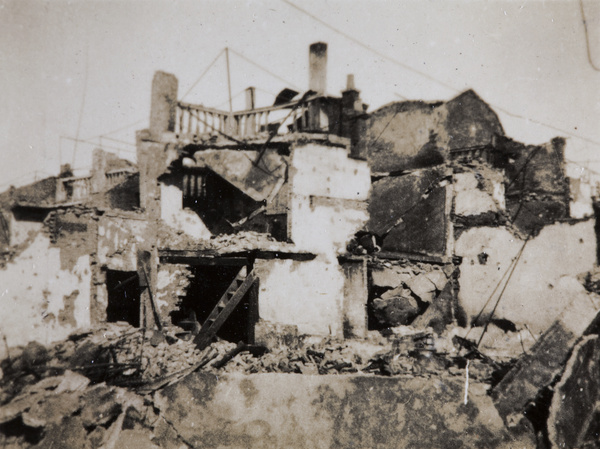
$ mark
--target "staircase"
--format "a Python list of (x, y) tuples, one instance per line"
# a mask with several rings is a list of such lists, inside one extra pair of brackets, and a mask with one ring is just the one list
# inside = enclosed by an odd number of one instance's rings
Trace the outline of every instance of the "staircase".
[(256, 274), (254, 270), (247, 274), (247, 270), (244, 265), (236, 276), (216, 305), (202, 326), (198, 335), (194, 338), (194, 342), (201, 351), (209, 345), (216, 334), (257, 278)]

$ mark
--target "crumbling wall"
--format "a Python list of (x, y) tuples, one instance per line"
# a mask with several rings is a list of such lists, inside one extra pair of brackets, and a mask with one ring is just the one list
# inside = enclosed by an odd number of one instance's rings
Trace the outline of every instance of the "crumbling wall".
[(209, 239), (212, 235), (198, 214), (188, 209), (183, 209), (183, 191), (175, 185), (170, 185), (160, 182), (160, 195), (161, 199), (160, 212), (161, 219), (168, 225), (174, 229), (197, 239)]
[(26, 242), (31, 235), (42, 231), (43, 227), (43, 221), (48, 212), (37, 213), (33, 210), (31, 215), (25, 211), (19, 210), (8, 211), (6, 214), (9, 218), (10, 240), (9, 245), (20, 245)]
[(444, 169), (435, 168), (419, 170), (403, 176), (388, 176), (374, 182), (369, 201), (369, 221), (365, 229), (377, 236), (379, 243), (383, 251), (412, 253), (432, 255), (445, 255), (447, 251), (449, 228), (451, 224), (449, 218), (449, 189), (443, 179), (448, 175)]
[(427, 167), (443, 163), (453, 149), (462, 149), (489, 145), (496, 134), (503, 135), (503, 129), (497, 116), (490, 107), (471, 90), (463, 93), (446, 103), (400, 102), (385, 106), (372, 114), (360, 125), (363, 131), (357, 145), (358, 154), (367, 159), (373, 172), (393, 172), (402, 170)]
[(344, 338), (366, 338), (368, 327), (367, 313), (368, 287), (368, 275), (367, 260), (364, 258), (353, 259), (345, 260), (341, 263), (345, 279), (344, 285), (343, 310), (343, 332)]
[(57, 177), (49, 177), (18, 188), (11, 187), (8, 191), (0, 194), (0, 204), (5, 205), (12, 205), (16, 204), (38, 206), (50, 206), (56, 204), (56, 191)]
[(92, 195), (90, 200), (85, 203), (101, 209), (114, 209), (126, 211), (137, 211), (140, 207), (139, 173), (134, 173), (129, 175), (121, 182), (105, 191), (100, 191)]
[(366, 162), (348, 158), (348, 149), (336, 147), (329, 147), (310, 143), (294, 147), (290, 160), (290, 209), (288, 230), (291, 239), (299, 249), (322, 253), (333, 253), (343, 250), (356, 231), (361, 228), (368, 218), (366, 206), (370, 184), (370, 173)]
[(143, 130), (138, 132), (136, 136), (137, 140), (137, 159), (139, 171), (139, 184), (140, 206), (145, 211), (154, 219), (160, 218), (161, 210), (161, 189), (158, 181), (159, 177), (165, 173), (172, 161), (176, 160), (179, 156), (177, 150), (177, 145), (173, 143), (169, 144), (167, 142), (174, 139), (174, 135), (167, 132), (154, 135), (147, 130)]
[(80, 252), (66, 256), (65, 252), (71, 252), (71, 247), (62, 248), (52, 244), (49, 237), (39, 232), (30, 245), (3, 268), (0, 268), (0, 284), (2, 288), (0, 295), (0, 332), (5, 335), (10, 346), (21, 345), (33, 340), (46, 344), (64, 338), (76, 328), (90, 325), (90, 294), (92, 276), (91, 255)]
[(98, 238), (97, 259), (100, 266), (111, 270), (126, 271), (136, 271), (137, 267), (137, 251), (145, 242), (145, 235), (148, 225), (147, 221), (141, 217), (129, 217), (106, 214), (99, 218), (98, 225)]
[[(570, 193), (569, 216), (573, 218), (582, 218), (594, 215), (592, 203), (592, 198), (596, 193), (596, 187), (592, 182), (589, 175), (587, 175), (584, 168), (577, 167), (577, 170), (572, 169), (568, 180)], [(576, 171), (580, 173), (573, 173)]]
[(454, 172), (453, 179), (454, 201), (453, 214), (460, 216), (474, 216), (491, 212), (499, 212), (505, 210), (506, 204), (504, 193), (504, 178), (502, 173), (487, 168), (483, 171), (467, 171), (459, 173)]
[(439, 126), (446, 118), (447, 110), (440, 107), (441, 103), (407, 102), (399, 102), (385, 106), (371, 114), (363, 126), (363, 131), (357, 144), (359, 155), (367, 159), (371, 168), (374, 172), (392, 172), (400, 170), (435, 165), (444, 161), (444, 150), (438, 147), (438, 142), (444, 142), (448, 140), (447, 131)]
[(260, 318), (275, 324), (290, 325), (296, 325), (300, 334), (342, 336), (343, 322), (342, 302), (344, 295), (344, 287), (345, 277), (336, 259), (332, 261), (325, 257), (321, 257), (312, 261), (274, 260), (257, 260), (255, 265), (260, 281), (258, 310)]
[[(495, 317), (509, 320), (521, 327), (527, 325), (535, 332), (541, 332), (547, 328), (577, 291), (582, 288), (575, 280), (567, 278), (592, 270), (596, 260), (596, 239), (593, 219), (574, 223), (557, 223), (544, 227), (539, 234), (528, 242), (496, 311)], [(476, 227), (463, 232), (456, 243), (455, 254), (461, 257), (459, 285), (460, 302), (470, 320), (479, 313), (497, 285), (509, 269), (512, 262), (525, 242), (504, 227)], [(488, 316), (502, 286), (500, 287), (483, 316)]]
[(155, 297), (159, 315), (162, 322), (170, 322), (171, 319), (170, 314), (174, 311), (178, 310), (181, 300), (186, 294), (192, 276), (192, 272), (188, 266), (179, 264), (162, 264), (158, 266), (157, 279), (157, 283)]
[(527, 233), (555, 220), (569, 217), (569, 205), (570, 199), (569, 184), (566, 175), (564, 159), (565, 139), (558, 137), (542, 145), (526, 145), (504, 137), (498, 137), (494, 148), (493, 163), (495, 167), (505, 170), (507, 179), (506, 184), (506, 205), (512, 221), (518, 228)]

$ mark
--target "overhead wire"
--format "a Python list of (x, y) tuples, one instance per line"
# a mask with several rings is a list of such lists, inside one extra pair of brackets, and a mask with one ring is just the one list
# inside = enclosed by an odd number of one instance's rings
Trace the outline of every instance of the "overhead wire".
[(405, 69), (418, 74), (426, 78), (435, 83), (455, 92), (459, 92), (460, 90), (426, 73), (414, 68), (391, 57), (375, 49), (352, 36), (334, 27), (318, 17), (288, 0), (280, 0), (283, 2), (306, 15), (345, 38), (375, 54), (379, 57), (395, 64)]
[[(246, 89), (244, 89), (240, 91), (233, 96), (232, 96), (231, 100), (233, 100), (237, 98), (244, 93), (245, 93)], [(228, 99), (214, 107), (217, 109), (218, 109), (227, 104), (229, 104), (230, 99)]]
[[(369, 45), (346, 33), (333, 26), (306, 10), (288, 0), (281, 0), (282, 2), (299, 11), (331, 30), (381, 58), (403, 68), (419, 75), (429, 80), (454, 92), (461, 92), (457, 88), (430, 75), (393, 58), (373, 48)], [(594, 140), (586, 137), (580, 136), (571, 132), (555, 126), (533, 119), (527, 118), (511, 112), (493, 103), (488, 103), (493, 107), (503, 112), (516, 118), (524, 119), (537, 124), (566, 134), (592, 144), (600, 146), (600, 142)]]
[(98, 136), (99, 139), (112, 141), (113, 142), (120, 143), (122, 144), (131, 146), (136, 147), (136, 144), (129, 142), (117, 139), (115, 139), (108, 137), (104, 135), (100, 135), (102, 136)]
[(202, 73), (189, 89), (186, 92), (182, 97), (182, 101), (196, 86), (203, 78), (213, 66), (224, 52), (225, 52), (225, 49), (222, 49), (214, 59)]
[(82, 139), (78, 139), (66, 136), (60, 136), (61, 139), (64, 139), (95, 146), (101, 146), (101, 147), (113, 149), (124, 152), (129, 153), (135, 154), (136, 152), (137, 151), (122, 148), (114, 146), (103, 144), (101, 145), (96, 142)]
[[(86, 44), (85, 60), (85, 64), (84, 81), (82, 98), (80, 108), (77, 126), (76, 133), (76, 139), (79, 139), (79, 137), (82, 121), (85, 105), (86, 100), (88, 79), (89, 65), (89, 45)], [(77, 149), (77, 140), (74, 147), (72, 161), (72, 165), (76, 165), (75, 164)]]
[(123, 126), (108, 132), (103, 133), (99, 135), (92, 136), (87, 138), (87, 140), (91, 140), (99, 137), (103, 137), (114, 134), (132, 127), (143, 122), (147, 120), (146, 118), (141, 118), (143, 119), (140, 119), (135, 122)]
[(369, 145), (374, 146), (376, 144), (392, 122), (399, 112), (399, 111), (397, 108), (395, 112), (390, 119), (386, 124), (380, 133), (374, 141)]
[(476, 346), (478, 349), (488, 328), (491, 322), (499, 304), (508, 285), (513, 274), (524, 251), (527, 244), (531, 238), (532, 234), (530, 233), (527, 237), (519, 251), (513, 264), (503, 288), (500, 293), (493, 308), (481, 334)]
[(305, 90), (278, 75), (254, 61), (245, 56), (241, 53), (229, 47), (230, 52), (234, 54), (249, 63), (255, 66), (287, 85), (295, 89), (300, 91)]
[(588, 30), (586, 17), (584, 9), (583, 0), (579, 0), (580, 9), (583, 23), (586, 45), (587, 55), (588, 61), (593, 70), (600, 72), (600, 68), (595, 65), (591, 54), (589, 34)]

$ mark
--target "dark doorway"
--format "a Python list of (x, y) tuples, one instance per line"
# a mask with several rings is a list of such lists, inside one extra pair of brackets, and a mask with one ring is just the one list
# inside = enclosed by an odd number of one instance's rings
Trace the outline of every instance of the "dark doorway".
[(108, 270), (106, 272), (106, 284), (108, 292), (107, 321), (110, 322), (125, 321), (135, 327), (139, 327), (140, 321), (140, 290), (137, 272), (131, 272)]
[[(198, 322), (202, 325), (226, 290), (235, 278), (242, 266), (196, 266), (192, 268), (194, 276), (188, 288), (186, 296), (182, 300), (179, 310), (171, 314), (173, 323), (176, 324), (181, 321), (187, 321), (194, 314)], [(250, 289), (225, 322), (217, 334), (219, 338), (232, 342), (243, 341), (247, 343), (254, 343), (254, 326), (258, 318), (257, 303), (257, 282)]]

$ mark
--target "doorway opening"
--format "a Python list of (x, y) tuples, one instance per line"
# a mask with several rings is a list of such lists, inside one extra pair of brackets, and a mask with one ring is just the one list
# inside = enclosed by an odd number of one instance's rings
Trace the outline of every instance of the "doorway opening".
[(125, 321), (135, 327), (139, 327), (140, 323), (140, 290), (137, 272), (106, 270), (106, 285), (108, 292), (108, 303), (106, 312), (107, 316), (107, 322)]
[[(228, 266), (224, 265), (212, 266), (190, 266), (193, 276), (186, 295), (182, 300), (179, 309), (171, 314), (172, 322), (176, 324), (195, 318), (200, 324), (204, 323), (218, 302), (237, 275), (242, 266)], [(250, 344), (254, 343), (254, 327), (258, 319), (258, 282), (255, 282), (229, 316), (217, 333), (217, 337), (235, 343), (242, 341)]]

